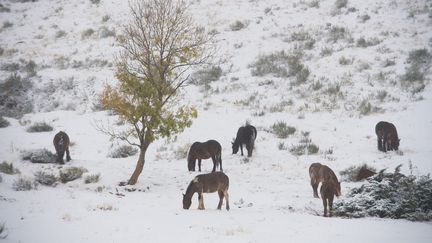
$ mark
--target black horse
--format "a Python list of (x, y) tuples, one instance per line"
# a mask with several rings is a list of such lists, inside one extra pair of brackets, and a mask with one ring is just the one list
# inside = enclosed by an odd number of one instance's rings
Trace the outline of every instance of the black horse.
[(221, 154), (222, 148), (219, 142), (215, 140), (209, 140), (203, 143), (199, 142), (193, 143), (189, 151), (187, 159), (188, 163), (188, 171), (195, 171), (196, 160), (198, 159), (198, 168), (201, 173), (201, 159), (207, 159), (212, 158), (213, 164), (213, 168), (212, 172), (215, 172), (217, 166), (220, 165), (220, 171), (223, 171), (222, 166), (222, 161)]
[(237, 135), (235, 139), (232, 143), (233, 154), (236, 154), (238, 151), (240, 146), (241, 152), (242, 157), (243, 155), (243, 145), (244, 143), (248, 152), (248, 157), (251, 157), (254, 147), (255, 140), (257, 135), (257, 131), (255, 127), (251, 125), (247, 125), (244, 127), (240, 127), (238, 130)]
[(65, 151), (66, 153), (66, 160), (69, 161), (71, 160), (69, 149), (70, 141), (68, 136), (65, 132), (61, 131), (54, 136), (53, 142), (57, 155), (57, 162), (63, 164), (64, 164), (63, 158), (64, 156)]
[(398, 134), (395, 126), (391, 123), (383, 121), (381, 121), (376, 124), (375, 130), (377, 137), (378, 150), (381, 151), (385, 152), (391, 150), (398, 150), (400, 139), (398, 138)]

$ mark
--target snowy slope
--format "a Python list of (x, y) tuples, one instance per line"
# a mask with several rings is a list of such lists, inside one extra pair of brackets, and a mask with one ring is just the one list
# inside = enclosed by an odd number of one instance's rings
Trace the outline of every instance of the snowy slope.
[[(179, 135), (175, 141), (157, 141), (149, 147), (143, 172), (136, 186), (118, 187), (118, 182), (128, 179), (134, 168), (138, 156), (121, 159), (107, 158), (111, 150), (121, 144), (96, 130), (96, 126), (116, 119), (107, 112), (95, 109), (97, 95), (105, 83), (115, 83), (113, 59), (118, 51), (114, 37), (121, 34), (121, 27), (128, 19), (127, 1), (102, 0), (96, 5), (90, 1), (40, 0), (35, 2), (2, 1), (2, 5), (11, 11), (0, 13), (0, 23), (9, 22), (14, 24), (0, 31), (0, 66), (34, 60), (37, 74), (29, 78), (34, 86), (30, 94), (36, 111), (19, 119), (5, 117), (12, 125), (0, 129), (0, 161), (12, 162), (21, 172), (20, 176), (0, 173), (0, 224), (5, 223), (8, 235), (4, 242), (258, 242), (430, 242), (432, 238), (432, 224), (377, 218), (347, 219), (322, 217), (322, 202), (312, 196), (308, 172), (309, 165), (317, 161), (329, 165), (336, 173), (350, 166), (366, 163), (379, 170), (403, 165), (402, 172), (409, 173), (409, 163), (413, 165), (415, 174), (431, 174), (432, 140), (432, 90), (429, 84), (431, 75), (426, 76), (426, 89), (414, 94), (400, 85), (400, 80), (409, 64), (406, 60), (410, 51), (423, 48), (432, 50), (431, 1), (348, 1), (347, 7), (337, 9), (333, 0), (319, 1), (318, 7), (311, 1), (254, 0), (226, 1), (191, 1), (191, 11), (197, 22), (216, 33), (218, 52), (215, 62), (223, 71), (223, 76), (208, 87), (189, 85), (183, 91), (184, 101), (198, 108), (199, 114), (192, 126)], [(204, 194), (205, 211), (197, 211), (198, 202), (195, 194), (190, 210), (182, 210), (181, 200), (188, 184), (200, 172), (188, 173), (185, 158), (179, 158), (174, 154), (189, 144), (214, 138), (222, 144), (224, 172), (230, 177), (230, 211), (216, 211), (218, 199), (216, 194)], [(259, 56), (281, 51), (290, 53), (304, 45), (304, 41), (295, 40), (294, 33), (306, 33), (314, 42), (312, 49), (304, 49), (302, 62), (311, 71), (306, 83), (294, 84), (294, 77), (278, 78), (273, 75), (253, 76), (250, 67)], [(101, 180), (94, 184), (85, 184), (83, 179), (51, 187), (39, 185), (36, 191), (14, 191), (11, 186), (19, 177), (32, 179), (35, 172), (42, 170), (54, 172), (70, 166), (83, 166), (89, 171), (84, 175), (101, 173)], [(74, 144), (71, 148), (72, 161), (63, 166), (33, 164), (20, 158), (21, 151), (44, 148), (53, 151), (52, 138), (60, 130), (66, 131)], [(248, 121), (258, 128), (255, 153), (251, 160), (231, 153), (231, 142), (238, 128)], [(396, 124), (401, 141), (400, 152), (383, 153), (376, 150), (375, 124), (383, 119)], [(288, 147), (299, 144), (302, 131), (309, 131), (312, 142), (320, 147), (320, 153), (313, 155), (294, 156), (287, 150), (277, 149), (281, 143)], [(272, 124), (281, 120), (298, 129), (295, 134), (281, 140), (270, 132)], [(41, 120), (51, 124), (55, 131), (42, 133), (26, 133), (26, 127)], [(333, 26), (345, 28), (347, 35), (334, 43), (331, 32)], [(366, 99), (378, 111), (361, 115), (361, 103)], [(377, 38), (380, 43), (360, 48), (356, 43), (361, 36), (367, 40)], [(342, 194), (360, 183), (342, 182)], [(0, 67), (1, 82), (13, 72)], [(231, 27), (238, 20), (247, 26), (235, 32)], [(207, 160), (203, 162), (203, 172), (211, 171), (212, 163)], [(341, 56), (353, 61), (350, 65), (340, 65)], [(318, 82), (323, 86), (319, 89), (310, 89), (311, 85)], [(340, 89), (334, 94), (328, 90), (336, 85)], [(394, 61), (394, 65), (384, 65), (388, 60)], [(386, 90), (384, 99), (377, 94)], [(17, 72), (24, 76), (26, 72), (21, 69)]]

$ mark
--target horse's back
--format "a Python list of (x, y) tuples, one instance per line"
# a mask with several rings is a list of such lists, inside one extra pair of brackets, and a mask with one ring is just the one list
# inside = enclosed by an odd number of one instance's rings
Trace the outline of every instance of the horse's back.
[(322, 182), (332, 180), (336, 182), (338, 182), (337, 176), (336, 175), (331, 168), (327, 166), (320, 163), (312, 163), (310, 167), (309, 168), (309, 172), (311, 179), (318, 182)]
[(243, 128), (243, 126), (238, 129), (237, 136), (237, 140), (238, 140), (242, 143), (248, 142), (251, 138), (255, 139), (257, 134), (257, 131), (255, 127), (251, 125), (247, 125), (245, 126)]
[(229, 178), (225, 173), (221, 172), (213, 172), (211, 173), (198, 175), (197, 177), (197, 181), (203, 185), (204, 191), (213, 192), (217, 190), (224, 190), (228, 189), (229, 185)]
[(64, 144), (64, 146), (69, 146), (70, 141), (68, 136), (65, 132), (61, 131), (59, 132), (54, 136), (53, 143), (56, 146), (58, 146), (60, 141), (62, 141)]
[(211, 150), (219, 152), (223, 149), (222, 148), (219, 142), (215, 140), (209, 140), (205, 142), (206, 146)]

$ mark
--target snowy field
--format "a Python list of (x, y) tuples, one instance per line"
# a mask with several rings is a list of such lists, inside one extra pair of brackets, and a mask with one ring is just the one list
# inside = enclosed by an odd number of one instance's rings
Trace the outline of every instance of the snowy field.
[[(198, 117), (189, 128), (170, 141), (159, 140), (149, 146), (144, 170), (135, 186), (118, 187), (118, 182), (129, 179), (139, 155), (119, 159), (109, 158), (108, 154), (122, 144), (97, 130), (97, 126), (117, 121), (109, 112), (97, 110), (97, 96), (105, 83), (115, 83), (113, 57), (118, 53), (116, 39), (121, 33), (121, 27), (128, 19), (128, 5), (126, 1), (102, 0), (97, 5), (91, 1), (41, 0), (32, 2), (5, 0), (0, 5), (0, 83), (13, 73), (28, 76), (33, 85), (28, 92), (34, 111), (19, 118), (4, 117), (11, 125), (0, 129), (0, 162), (7, 161), (20, 170), (20, 174), (12, 175), (0, 173), (0, 224), (5, 224), (7, 237), (1, 242), (325, 242), (432, 242), (432, 223), (378, 218), (324, 218), (322, 201), (313, 197), (308, 172), (311, 163), (320, 162), (332, 168), (337, 174), (348, 167), (365, 163), (379, 170), (387, 168), (390, 172), (401, 163), (403, 173), (412, 173), (422, 175), (432, 173), (432, 89), (430, 85), (430, 67), (425, 74), (422, 90), (401, 81), (410, 64), (407, 59), (411, 51), (421, 49), (432, 50), (432, 1), (398, 1), (348, 0), (346, 6), (338, 8), (334, 0), (314, 1), (252, 0), (205, 0), (191, 1), (190, 11), (196, 21), (216, 34), (218, 52), (214, 62), (223, 71), (218, 80), (205, 85), (189, 85), (182, 92), (183, 101), (198, 108)], [(221, 143), (224, 172), (230, 177), (230, 211), (217, 211), (218, 194), (204, 194), (205, 211), (197, 210), (198, 200), (194, 194), (190, 211), (182, 209), (182, 195), (189, 183), (199, 172), (188, 172), (186, 158), (178, 155), (194, 142), (215, 139)], [(279, 77), (273, 74), (255, 75), (251, 71), (259, 56), (282, 51), (289, 53), (302, 48), (301, 61), (311, 74), (302, 83), (294, 77)], [(81, 166), (89, 170), (83, 175), (100, 174), (100, 181), (86, 185), (83, 178), (53, 187), (38, 185), (36, 190), (15, 191), (12, 184), (20, 178), (32, 180), (37, 171), (57, 172), (71, 166)], [(62, 166), (58, 164), (34, 164), (20, 158), (23, 151), (45, 148), (53, 152), (52, 138), (59, 131), (66, 131), (71, 139), (71, 161)], [(231, 143), (237, 131), (247, 121), (258, 128), (256, 148), (252, 159), (232, 154)], [(377, 150), (375, 124), (383, 120), (394, 123), (401, 139), (400, 151), (381, 152)], [(318, 153), (295, 156), (288, 149), (300, 143), (302, 131), (310, 132), (309, 139), (320, 148)], [(297, 129), (295, 133), (284, 139), (276, 137), (271, 128), (279, 120)], [(36, 122), (46, 122), (55, 128), (52, 132), (28, 133), (25, 129)], [(366, 182), (343, 182), (341, 201), (349, 190)], [(210, 172), (213, 165), (210, 160), (203, 160), (203, 173)], [(31, 59), (36, 65), (33, 76), (25, 67)]]

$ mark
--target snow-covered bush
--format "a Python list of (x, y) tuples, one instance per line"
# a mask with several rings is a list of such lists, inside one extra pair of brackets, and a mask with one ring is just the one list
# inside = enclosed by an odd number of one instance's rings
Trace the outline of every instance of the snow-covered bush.
[(34, 174), (35, 178), (36, 179), (34, 180), (43, 185), (50, 186), (55, 186), (57, 181), (57, 177), (55, 175), (48, 173), (47, 173), (43, 171), (38, 171)]
[(210, 67), (196, 71), (191, 76), (191, 83), (195, 85), (206, 85), (212, 82), (219, 80), (219, 79), (222, 75), (222, 70), (220, 66), (210, 66)]
[(90, 175), (86, 176), (84, 182), (87, 184), (93, 183), (97, 183), (100, 179), (100, 174), (92, 174), (94, 175)]
[(88, 170), (82, 167), (70, 167), (60, 171), (60, 181), (63, 183), (65, 183), (81, 178), (83, 174), (84, 173)]
[(57, 156), (51, 152), (46, 149), (35, 149), (37, 150), (23, 151), (21, 152), (21, 156), (23, 160), (29, 160), (33, 163), (56, 163), (57, 159)]
[(357, 47), (366, 48), (372, 46), (378, 45), (382, 41), (377, 38), (372, 38), (368, 40), (367, 41), (364, 37), (360, 37), (362, 38), (357, 39), (356, 44)]
[(94, 34), (95, 31), (91, 28), (87, 28), (89, 29), (84, 30), (81, 35), (82, 40), (83, 39), (86, 39), (90, 37)]
[(63, 30), (58, 30), (55, 34), (55, 38), (61, 38), (66, 36), (68, 34)]
[(6, 228), (5, 224), (4, 223), (0, 225), (0, 239), (5, 239), (7, 237)]
[(138, 149), (132, 146), (128, 145), (123, 145), (113, 150), (108, 156), (108, 157), (113, 158), (124, 158), (132, 156), (138, 153)]
[(272, 74), (278, 77), (288, 77), (295, 76), (300, 73), (303, 72), (303, 77), (308, 77), (309, 73), (305, 76), (306, 72), (304, 72), (303, 70), (308, 68), (302, 63), (303, 52), (297, 52), (292, 54), (288, 54), (284, 51), (280, 51), (271, 54), (259, 56), (257, 61), (249, 65), (249, 68), (252, 68), (251, 73), (254, 76), (263, 76), (268, 74)]
[(0, 165), (0, 172), (11, 175), (15, 174), (19, 174), (21, 172), (16, 168), (14, 168), (13, 163), (8, 163), (5, 161), (3, 161)]
[(287, 125), (286, 122), (281, 121), (277, 121), (279, 122), (274, 123), (271, 128), (272, 133), (276, 135), (279, 138), (286, 138), (290, 135), (294, 134), (296, 132), (296, 128)]
[(26, 131), (30, 133), (43, 132), (48, 132), (53, 130), (53, 127), (50, 125), (44, 122), (39, 122), (35, 123), (29, 127), (28, 127)]
[(351, 40), (352, 37), (351, 36), (348, 31), (345, 27), (344, 27), (335, 26), (331, 27), (328, 33), (328, 40), (334, 43), (338, 42), (340, 40), (344, 40), (346, 39)]
[(37, 189), (37, 185), (34, 181), (27, 179), (23, 178), (19, 178), (19, 179), (13, 182), (12, 188), (16, 191), (27, 191), (35, 189)]
[(428, 221), (432, 220), (432, 180), (429, 175), (424, 176), (404, 175), (400, 173), (400, 166), (398, 166), (393, 173), (387, 173), (383, 170), (373, 177), (368, 179), (368, 183), (356, 188), (351, 189), (343, 199), (336, 202), (334, 208), (334, 215), (338, 216), (354, 218), (365, 217), (370, 217), (393, 218), (397, 219), (401, 218), (413, 221)]
[(174, 153), (175, 154), (175, 158), (179, 160), (182, 159), (186, 158), (189, 150), (191, 146), (190, 142), (185, 144), (177, 148)]
[(8, 120), (7, 122), (6, 118), (5, 120), (3, 116), (0, 116), (0, 128), (4, 128), (9, 126), (10, 124)]
[(301, 131), (301, 137), (299, 141), (299, 144), (291, 146), (289, 149), (290, 153), (296, 156), (299, 156), (307, 154), (309, 155), (311, 154), (315, 154), (319, 152), (319, 148), (316, 144), (312, 143), (312, 141), (309, 136), (310, 134), (310, 132)]
[(341, 176), (343, 181), (354, 181), (354, 182), (362, 180), (371, 176), (375, 174), (376, 173), (376, 169), (367, 165), (368, 164), (362, 164), (364, 165), (355, 166), (351, 166), (346, 169), (339, 172)]
[(432, 54), (428, 50), (424, 48), (425, 49), (419, 49), (411, 51), (408, 56), (407, 61), (411, 65), (406, 68), (406, 71), (404, 75), (402, 75), (401, 82), (402, 86), (412, 92), (415, 93), (421, 92), (425, 87), (425, 77), (427, 73), (430, 68), (430, 65), (432, 61)]
[(383, 112), (382, 108), (375, 106), (372, 105), (368, 100), (369, 99), (363, 99), (360, 103), (358, 107), (358, 108), (360, 115), (364, 115), (363, 116), (372, 114), (373, 113)]
[(10, 12), (10, 8), (7, 7), (0, 3), (0, 13), (6, 12)]
[(230, 29), (233, 31), (238, 31), (247, 27), (248, 24), (243, 21), (240, 21), (238, 20), (236, 21), (230, 25)]
[(103, 38), (114, 37), (116, 36), (115, 30), (113, 30), (115, 29), (111, 30), (106, 27), (105, 26), (101, 27), (98, 31), (99, 38)]
[(32, 87), (32, 83), (26, 78), (22, 78), (16, 73), (11, 75), (2, 83), (0, 83), (0, 115), (11, 117), (19, 117), (26, 113), (33, 111), (33, 106), (27, 94)]
[(352, 58), (347, 58), (344, 56), (343, 56), (339, 58), (339, 64), (342, 65), (351, 65), (353, 63), (354, 59)]
[(343, 8), (347, 6), (348, 0), (336, 0), (334, 4), (337, 9)]

